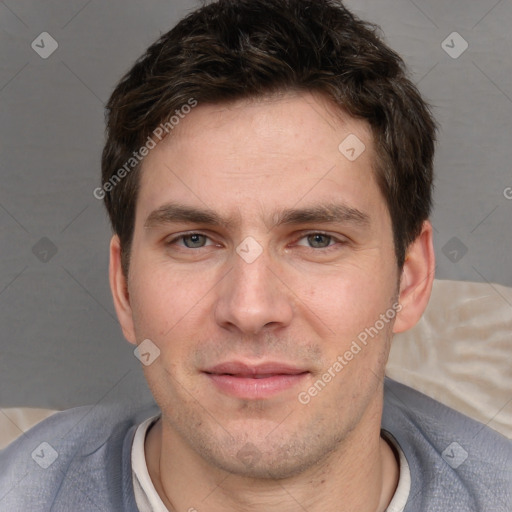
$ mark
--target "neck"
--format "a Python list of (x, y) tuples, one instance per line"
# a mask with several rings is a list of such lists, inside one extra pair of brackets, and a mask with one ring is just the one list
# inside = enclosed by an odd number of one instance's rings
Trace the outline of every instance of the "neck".
[(208, 463), (173, 431), (161, 418), (148, 433), (145, 446), (148, 469), (156, 490), (170, 512), (181, 510), (219, 512), (286, 512), (301, 509), (311, 512), (384, 512), (392, 498), (397, 486), (399, 475), (398, 460), (393, 450), (380, 435), (380, 421), (376, 429), (357, 428), (342, 441), (337, 449), (313, 467), (295, 476), (283, 479), (254, 479), (227, 472)]

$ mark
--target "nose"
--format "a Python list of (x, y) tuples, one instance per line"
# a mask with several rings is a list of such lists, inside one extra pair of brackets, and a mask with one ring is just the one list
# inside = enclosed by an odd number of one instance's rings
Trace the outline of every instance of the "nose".
[(230, 271), (222, 281), (217, 289), (217, 295), (215, 311), (215, 317), (219, 326), (232, 331), (238, 330), (242, 334), (256, 335), (264, 330), (275, 329), (289, 325), (293, 315), (292, 293), (279, 275), (277, 266), (268, 255), (268, 251), (264, 250), (254, 261), (248, 262), (237, 253), (233, 253), (233, 266)]

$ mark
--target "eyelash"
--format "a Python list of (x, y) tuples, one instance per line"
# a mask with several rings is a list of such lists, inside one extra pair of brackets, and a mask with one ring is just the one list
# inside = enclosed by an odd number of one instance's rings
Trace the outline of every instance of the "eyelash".
[[(321, 235), (330, 238), (330, 242), (334, 242), (334, 243), (322, 248), (306, 247), (308, 249), (312, 250), (316, 252), (320, 251), (325, 252), (329, 252), (329, 251), (337, 248), (341, 245), (345, 245), (348, 243), (346, 240), (342, 240), (328, 233), (320, 231), (310, 231), (302, 234), (294, 243), (296, 243), (299, 241), (312, 235)], [(193, 232), (184, 233), (175, 237), (165, 243), (169, 246), (175, 245), (179, 241), (183, 241), (183, 239), (194, 235), (198, 235), (203, 236), (210, 240), (211, 240), (209, 236), (205, 234), (200, 232), (192, 231)], [(183, 249), (195, 250), (204, 248), (208, 246), (205, 246), (195, 248), (191, 248), (184, 246), (179, 246)]]

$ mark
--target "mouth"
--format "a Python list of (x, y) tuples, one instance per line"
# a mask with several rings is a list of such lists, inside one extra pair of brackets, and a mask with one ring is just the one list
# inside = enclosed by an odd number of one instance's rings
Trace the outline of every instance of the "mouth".
[(310, 372), (306, 369), (278, 362), (270, 362), (254, 365), (234, 361), (220, 364), (208, 369), (203, 372), (220, 392), (225, 394), (245, 399), (264, 399), (298, 386)]

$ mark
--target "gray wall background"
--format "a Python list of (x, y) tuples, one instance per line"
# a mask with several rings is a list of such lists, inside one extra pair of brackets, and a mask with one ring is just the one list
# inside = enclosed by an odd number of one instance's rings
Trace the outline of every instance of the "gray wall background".
[[(99, 163), (103, 140), (103, 106), (116, 82), (146, 47), (199, 3), (191, 0), (110, 0), (4, 0), (0, 2), (0, 111), (2, 120), (0, 130), (0, 322), (0, 407), (29, 406), (61, 408), (121, 398), (149, 397), (133, 347), (124, 341), (116, 319), (107, 282), (109, 229), (102, 205), (91, 193), (99, 183)], [(438, 278), (490, 282), (512, 286), (512, 42), (512, 0), (349, 0), (346, 4), (362, 17), (380, 24), (390, 45), (404, 57), (419, 88), (432, 105), (440, 126), (434, 216)], [(43, 32), (49, 33), (59, 47), (46, 58), (54, 43)]]

